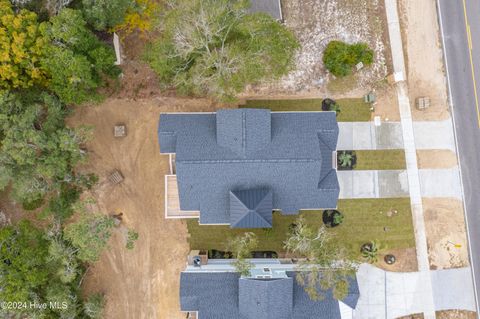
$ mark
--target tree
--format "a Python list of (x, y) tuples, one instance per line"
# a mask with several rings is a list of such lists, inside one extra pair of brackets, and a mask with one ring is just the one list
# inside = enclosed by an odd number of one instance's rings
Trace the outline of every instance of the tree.
[(13, 186), (13, 194), (15, 198), (24, 203), (29, 203), (41, 200), (48, 192), (59, 186), (59, 182), (71, 180), (73, 177), (72, 168), (86, 156), (85, 152), (81, 150), (80, 145), (86, 141), (88, 134), (84, 129), (73, 130), (65, 127), (64, 118), (67, 112), (66, 108), (57, 98), (46, 93), (36, 94), (38, 93), (28, 94), (24, 91), (17, 94), (9, 93), (0, 94), (0, 189), (4, 188), (11, 182)]
[(46, 262), (48, 254), (48, 242), (42, 232), (35, 228), (29, 223), (25, 221), (15, 226), (7, 226), (0, 229), (0, 300), (5, 301), (25, 301), (30, 300), (32, 292), (39, 293), (44, 286), (48, 283), (48, 271), (44, 266)]
[(293, 34), (282, 25), (267, 15), (262, 13), (248, 14), (247, 11), (249, 2), (242, 0), (182, 0), (176, 2), (166, 14), (162, 22), (163, 30), (162, 36), (149, 47), (146, 53), (146, 59), (157, 73), (163, 85), (176, 87), (180, 92), (186, 94), (207, 95), (223, 99), (231, 99), (248, 84), (253, 84), (265, 79), (275, 79), (285, 74), (291, 69), (293, 57), (298, 44)]
[(95, 89), (102, 84), (102, 76), (114, 76), (119, 74), (119, 69), (114, 65), (115, 57), (112, 49), (107, 47), (98, 40), (92, 32), (88, 29), (80, 11), (67, 8), (61, 11), (58, 16), (53, 17), (45, 31), (51, 43), (47, 49), (47, 54), (42, 60), (43, 67), (48, 70), (50, 78), (48, 87), (59, 96), (62, 101), (68, 104), (79, 104), (96, 98)]
[(324, 51), (323, 60), (325, 66), (333, 75), (342, 77), (350, 74), (355, 65), (361, 62), (366, 66), (372, 64), (373, 60), (373, 52), (366, 43), (361, 43), (349, 44), (339, 41), (330, 41)]
[(252, 251), (256, 248), (258, 244), (258, 240), (255, 234), (251, 232), (245, 232), (242, 236), (238, 236), (230, 240), (227, 245), (229, 250), (231, 251), (235, 260), (232, 264), (235, 268), (238, 273), (242, 276), (250, 276), (250, 272), (253, 265), (248, 261), (247, 262), (246, 258), (251, 258)]
[(46, 54), (46, 48), (48, 41), (42, 33), (46, 25), (43, 23), (38, 23), (36, 14), (30, 11), (21, 9), (18, 13), (14, 13), (10, 1), (6, 0), (0, 0), (0, 90), (7, 90), (21, 88), (28, 88), (37, 84), (46, 84), (47, 72), (41, 64), (41, 60)]
[(100, 214), (90, 214), (84, 213), (79, 220), (66, 226), (64, 232), (66, 239), (70, 241), (73, 246), (79, 250), (77, 255), (80, 260), (87, 262), (93, 262), (99, 259), (100, 254), (107, 245), (108, 239), (110, 238), (112, 229), (114, 226), (114, 221), (111, 217)]
[(136, 1), (132, 0), (82, 0), (83, 11), (86, 21), (90, 24), (97, 30), (106, 30), (115, 27), (123, 22), (128, 9), (134, 7)]
[(345, 298), (348, 294), (350, 277), (354, 275), (356, 267), (354, 263), (350, 261), (343, 249), (337, 245), (332, 236), (328, 232), (324, 225), (317, 230), (310, 228), (306, 225), (304, 218), (300, 217), (296, 222), (287, 239), (284, 244), (286, 249), (292, 253), (305, 258), (299, 261), (296, 278), (297, 282), (302, 285), (309, 296), (313, 300), (319, 300), (323, 298), (325, 292), (331, 289), (334, 297), (340, 300)]

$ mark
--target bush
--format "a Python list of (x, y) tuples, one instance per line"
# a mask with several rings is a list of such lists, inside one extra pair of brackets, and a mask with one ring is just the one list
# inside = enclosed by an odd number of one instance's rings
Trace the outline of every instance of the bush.
[(372, 64), (373, 60), (373, 51), (369, 49), (367, 44), (363, 43), (349, 44), (339, 41), (331, 41), (327, 46), (324, 52), (323, 61), (325, 66), (333, 75), (341, 77), (350, 74), (354, 66), (360, 62), (361, 62), (366, 66)]

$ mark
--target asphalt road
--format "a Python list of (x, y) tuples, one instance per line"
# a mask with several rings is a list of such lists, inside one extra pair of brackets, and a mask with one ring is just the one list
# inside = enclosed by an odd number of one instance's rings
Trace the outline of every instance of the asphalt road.
[(470, 250), (470, 256), (474, 280), (477, 311), (479, 307), (480, 267), (480, 114), (479, 110), (480, 86), (480, 0), (437, 0), (440, 18), (449, 89), (450, 101), (453, 111), (454, 124), (463, 185), (467, 227)]

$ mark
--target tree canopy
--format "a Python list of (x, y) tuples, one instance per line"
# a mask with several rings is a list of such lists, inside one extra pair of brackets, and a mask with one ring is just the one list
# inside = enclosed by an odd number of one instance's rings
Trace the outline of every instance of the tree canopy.
[[(35, 227), (27, 221), (23, 221), (16, 225), (0, 228), (0, 301), (25, 302), (25, 306), (16, 309), (0, 308), (0, 317), (12, 318), (20, 313), (22, 318), (100, 318), (103, 305), (102, 297), (97, 295), (83, 302), (79, 293), (79, 282), (84, 271), (81, 262), (78, 258), (76, 249), (63, 239), (62, 231), (59, 225), (55, 225), (46, 233), (42, 230)], [(30, 307), (30, 302), (44, 303), (57, 302), (58, 308), (47, 307), (46, 309)]]
[(176, 87), (182, 94), (207, 95), (222, 99), (231, 99), (248, 84), (256, 83), (264, 79), (275, 79), (287, 73), (291, 68), (295, 51), (299, 45), (292, 32), (266, 14), (260, 13), (251, 14), (247, 13), (249, 1), (239, 0), (181, 0), (175, 2), (162, 21), (162, 35), (149, 48), (146, 53), (146, 59), (158, 74), (163, 85)]
[(57, 182), (73, 179), (72, 172), (73, 167), (85, 157), (85, 152), (81, 150), (80, 146), (87, 138), (87, 131), (80, 129), (75, 130), (65, 127), (64, 118), (67, 111), (62, 103), (55, 97), (46, 93), (35, 95), (24, 93), (0, 93), (0, 189), (5, 188), (11, 181), (14, 191), (14, 197), (23, 202), (30, 202), (40, 199), (48, 192), (54, 188)]
[(235, 261), (232, 263), (238, 273), (243, 276), (249, 276), (251, 271), (252, 265), (246, 258), (251, 258), (252, 252), (258, 245), (258, 240), (255, 234), (251, 232), (247, 232), (242, 235), (240, 235), (228, 241), (227, 247), (232, 253)]
[(332, 236), (328, 233), (326, 228), (323, 226), (316, 230), (309, 227), (303, 218), (298, 218), (285, 243), (285, 248), (290, 252), (304, 258), (299, 263), (296, 279), (299, 284), (302, 285), (309, 296), (313, 300), (319, 300), (323, 298), (326, 291), (332, 290), (334, 297), (340, 300), (347, 296), (349, 289), (349, 280), (354, 275), (356, 267), (354, 263), (350, 260), (343, 249), (337, 245)]
[(27, 10), (20, 10), (16, 15), (12, 8), (10, 1), (6, 0), (0, 0), (0, 89), (6, 89), (27, 88), (37, 84), (46, 84), (47, 72), (41, 65), (41, 59), (45, 56), (45, 51), (48, 41), (42, 31), (46, 25), (37, 21), (37, 15)]
[(0, 0), (0, 89), (9, 90), (37, 86), (46, 87), (56, 94), (64, 102), (70, 104), (78, 104), (91, 100), (95, 97), (95, 89), (102, 84), (102, 76), (113, 76), (118, 75), (119, 70), (114, 64), (115, 58), (113, 49), (100, 42), (92, 32), (88, 29), (80, 11), (66, 8), (46, 22), (38, 22), (37, 15), (33, 12), (23, 9), (15, 13), (10, 2), (6, 0)]
[(90, 24), (97, 30), (104, 30), (112, 28), (122, 23), (123, 22), (128, 9), (135, 6), (135, 0), (82, 0), (83, 10), (85, 18), (89, 24)]
[(85, 213), (79, 220), (66, 226), (65, 229), (65, 236), (72, 244), (72, 245), (78, 249), (78, 258), (83, 261), (92, 262), (96, 261), (99, 257), (100, 254), (107, 245), (107, 242), (111, 235), (111, 232), (114, 225), (114, 221), (112, 217), (99, 214), (87, 214)]

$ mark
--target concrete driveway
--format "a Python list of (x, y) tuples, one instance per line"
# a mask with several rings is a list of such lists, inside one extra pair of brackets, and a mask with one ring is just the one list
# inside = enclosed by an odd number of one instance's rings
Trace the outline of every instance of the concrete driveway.
[[(471, 277), (470, 268), (465, 268), (419, 272), (400, 273), (396, 272), (387, 272), (368, 264), (362, 264), (357, 273), (357, 280), (359, 285), (360, 297), (356, 308), (353, 313), (355, 319), (389, 319), (423, 312), (433, 306), (436, 311), (452, 309), (475, 310), (475, 302)], [(428, 288), (431, 279), (433, 292)]]

